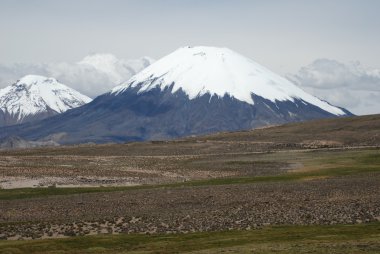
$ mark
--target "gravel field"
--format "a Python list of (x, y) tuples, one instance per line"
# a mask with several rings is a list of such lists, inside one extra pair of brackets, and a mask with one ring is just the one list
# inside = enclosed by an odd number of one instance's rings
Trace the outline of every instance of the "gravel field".
[(103, 233), (168, 233), (208, 231), (214, 231), (230, 229), (252, 229), (275, 224), (347, 224), (371, 222), (380, 220), (380, 174), (374, 174), (369, 177), (351, 177), (322, 180), (241, 185), (190, 187), (149, 190), (132, 190), (123, 192), (82, 194), (23, 200), (0, 201), (0, 230), (2, 238), (9, 239), (52, 237), (57, 237)]

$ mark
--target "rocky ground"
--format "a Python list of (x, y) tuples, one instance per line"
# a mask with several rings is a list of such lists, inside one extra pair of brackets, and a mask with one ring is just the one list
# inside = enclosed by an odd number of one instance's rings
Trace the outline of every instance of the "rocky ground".
[[(267, 160), (263, 161), (256, 161), (253, 155), (260, 154), (266, 154), (271, 144), (266, 144), (221, 142), (185, 144), (170, 143), (145, 144), (102, 146), (103, 151), (96, 146), (91, 146), (76, 148), (54, 148), (38, 150), (17, 150), (0, 153), (0, 188), (6, 189), (30, 187), (44, 187), (55, 186), (59, 187), (121, 186), (170, 183), (204, 179), (234, 176), (252, 176), (280, 174), (293, 166), (283, 161), (279, 162)], [(115, 151), (112, 155), (107, 153), (111, 150)]]
[(132, 190), (124, 192), (81, 194), (66, 196), (55, 196), (25, 200), (0, 201), (0, 237), (4, 239), (28, 239), (82, 235), (104, 233), (178, 233), (240, 229), (253, 229), (275, 224), (348, 224), (380, 221), (380, 174), (374, 174), (370, 177), (350, 177), (322, 180), (308, 180), (304, 181), (241, 185), (166, 188), (151, 190)]

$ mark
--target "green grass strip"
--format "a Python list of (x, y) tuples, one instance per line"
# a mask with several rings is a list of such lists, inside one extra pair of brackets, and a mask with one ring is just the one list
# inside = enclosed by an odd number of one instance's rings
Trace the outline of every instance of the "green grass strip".
[(230, 251), (236, 253), (248, 253), (254, 249), (258, 253), (292, 253), (328, 253), (378, 253), (380, 249), (380, 223), (372, 223), (371, 224), (349, 225), (309, 226), (275, 226), (257, 230), (239, 231), (209, 232), (182, 234), (151, 235), (135, 234), (103, 235), (77, 237), (62, 239), (53, 239), (21, 241), (0, 241), (0, 253), (27, 253), (31, 254), (42, 253), (158, 253), (179, 253), (200, 251), (202, 253), (217, 253)]

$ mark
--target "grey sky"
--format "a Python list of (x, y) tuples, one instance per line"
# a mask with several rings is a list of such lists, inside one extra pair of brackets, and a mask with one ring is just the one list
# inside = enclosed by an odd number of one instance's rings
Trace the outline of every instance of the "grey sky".
[[(380, 53), (379, 47), (380, 43), (380, 1), (376, 0), (234, 0), (0, 0), (0, 76), (0, 88), (8, 84), (12, 80), (30, 70), (40, 71), (34, 74), (56, 74), (69, 85), (83, 92), (92, 91), (91, 96), (107, 91), (113, 84), (113, 80), (108, 78), (107, 86), (102, 86), (105, 82), (92, 82), (80, 75), (76, 63), (87, 55), (95, 53), (110, 53), (121, 59), (135, 59), (145, 55), (157, 59), (184, 45), (203, 45), (227, 47), (249, 57), (280, 74), (292, 78), (302, 87), (315, 95), (341, 106), (347, 107), (356, 114), (380, 113)], [(345, 70), (354, 72), (350, 81), (346, 75), (336, 75), (342, 79), (334, 83), (330, 81), (328, 73), (331, 68), (336, 68), (337, 74), (342, 68), (335, 61), (344, 65)], [(354, 104), (348, 98), (356, 98), (359, 90), (364, 93)], [(358, 61), (361, 67), (369, 70), (359, 70), (349, 63)], [(330, 59), (327, 61), (315, 62), (316, 59)], [(367, 80), (373, 80), (373, 85), (369, 86)], [(363, 86), (357, 81), (367, 81)], [(369, 99), (372, 107), (366, 106)], [(351, 96), (341, 96), (349, 92)], [(69, 75), (63, 70), (70, 70)]]
[(298, 0), (286, 1), (264, 0), (260, 1), (218, 0), (101, 0), (0, 0), (0, 19), (1, 42), (0, 51), (0, 63), (26, 62), (30, 63), (45, 62), (77, 61), (90, 53), (112, 53), (121, 58), (135, 58), (147, 55), (157, 59), (181, 46), (194, 45), (226, 46), (245, 55), (282, 74), (292, 72), (318, 58), (330, 58), (345, 62), (354, 60), (358, 60), (370, 66), (380, 68), (380, 51), (377, 47), (380, 43), (380, 14), (380, 1), (374, 0), (318, 0)]

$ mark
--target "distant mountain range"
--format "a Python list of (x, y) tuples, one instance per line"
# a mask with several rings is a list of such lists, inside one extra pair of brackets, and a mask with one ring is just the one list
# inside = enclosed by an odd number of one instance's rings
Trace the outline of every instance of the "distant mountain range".
[[(269, 125), (323, 118), (339, 117), (352, 115), (349, 111), (329, 104), (305, 92), (286, 79), (281, 77), (250, 59), (226, 48), (204, 47), (185, 47), (179, 49), (149, 66), (109, 92), (99, 96), (89, 103), (61, 114), (39, 121), (0, 129), (0, 138), (11, 136), (18, 136), (28, 140), (40, 140), (50, 136), (63, 133), (56, 142), (63, 144), (94, 142), (98, 143), (169, 139), (178, 137), (203, 134), (221, 131), (231, 131), (249, 129)], [(101, 59), (96, 65), (100, 68), (105, 68)]]

